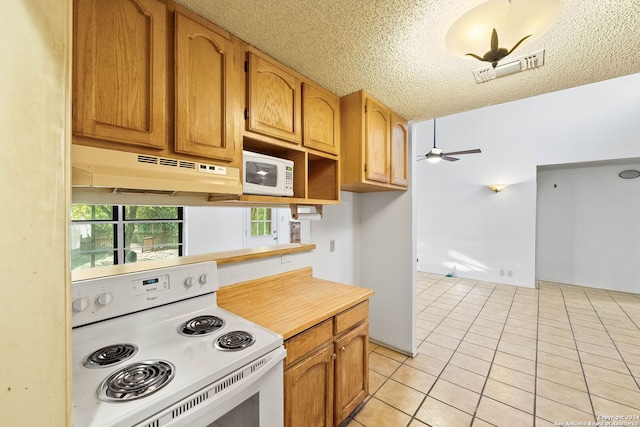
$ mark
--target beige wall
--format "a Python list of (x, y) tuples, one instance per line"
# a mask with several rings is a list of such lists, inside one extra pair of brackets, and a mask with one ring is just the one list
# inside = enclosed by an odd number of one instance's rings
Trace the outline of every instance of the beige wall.
[(0, 271), (0, 424), (10, 426), (62, 426), (71, 424), (70, 355), (70, 327), (68, 309), (70, 275), (68, 265), (68, 218), (70, 194), (69, 175), (70, 57), (71, 0), (4, 0), (0, 22), (2, 30), (0, 78), (0, 124), (1, 134), (0, 177), (2, 188), (0, 195), (0, 239), (2, 246)]

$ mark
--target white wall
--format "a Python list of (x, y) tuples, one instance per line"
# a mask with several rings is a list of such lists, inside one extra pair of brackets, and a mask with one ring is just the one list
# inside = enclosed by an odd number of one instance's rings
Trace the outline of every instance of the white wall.
[(640, 179), (621, 179), (618, 175), (621, 171), (629, 169), (640, 170), (640, 161), (623, 165), (609, 165), (540, 170), (538, 174), (536, 276), (537, 280), (543, 280), (640, 293), (640, 227), (638, 223), (640, 216)]
[[(370, 302), (370, 335), (373, 340), (412, 355), (417, 353), (415, 335), (416, 307), (415, 303), (416, 287), (416, 225), (414, 171), (415, 161), (409, 161), (409, 190), (364, 194), (360, 195), (359, 217), (360, 231), (360, 285), (372, 289), (375, 293)], [(414, 128), (411, 124), (409, 131), (409, 154), (411, 160), (414, 156)]]
[[(287, 262), (283, 262), (281, 257), (262, 258), (239, 263), (225, 264), (219, 266), (218, 270), (220, 286), (225, 286), (246, 281), (260, 278), (310, 266), (313, 264), (313, 252), (304, 252), (302, 253), (291, 254)], [(314, 276), (317, 276), (314, 270)]]
[[(640, 157), (640, 73), (615, 79), (437, 119), (437, 145), (447, 151), (481, 148), (483, 153), (461, 156), (461, 161), (432, 164), (424, 161), (417, 164), (415, 189), (417, 196), (419, 270), (447, 274), (455, 264), (458, 276), (531, 287), (535, 284), (536, 186), (536, 169), (538, 165), (570, 163), (620, 158)], [(416, 141), (418, 152), (426, 153), (433, 144), (433, 120), (416, 124)], [(496, 195), (484, 186), (493, 183), (506, 183), (512, 185)], [(487, 83), (500, 88), (501, 80)]]
[[(360, 283), (360, 247), (359, 238), (360, 234), (359, 217), (360, 211), (359, 207), (360, 195), (356, 193), (342, 192), (340, 205), (328, 205), (323, 207), (323, 216), (321, 220), (309, 222), (310, 232), (309, 242), (316, 244), (313, 261), (314, 276), (324, 279), (354, 285)], [(335, 242), (334, 253), (330, 249), (331, 241)]]
[(0, 404), (1, 424), (9, 426), (67, 426), (71, 424), (71, 353), (69, 244), (70, 168), (69, 154), (71, 107), (70, 66), (71, 0), (11, 0), (2, 2), (3, 12), (0, 16), (2, 30), (0, 78), (0, 121), (2, 154), (0, 158), (0, 180), (4, 186), (0, 194), (2, 255), (0, 263), (0, 315), (2, 351), (0, 355)]
[(239, 249), (244, 248), (244, 232), (245, 208), (231, 207), (184, 207), (184, 214), (186, 229), (186, 255), (192, 255)]
[[(186, 228), (185, 255), (192, 255), (245, 248), (255, 246), (289, 243), (290, 239), (289, 221), (291, 220), (291, 214), (289, 208), (274, 208), (277, 224), (277, 241), (266, 240), (262, 243), (257, 244), (249, 242), (246, 235), (249, 212), (247, 207), (201, 207), (186, 206), (184, 210), (184, 215)], [(303, 235), (308, 236), (308, 230), (305, 231)]]
[[(415, 353), (415, 259), (415, 210), (414, 193), (409, 191), (366, 194), (341, 192), (341, 204), (324, 206), (322, 219), (318, 221), (301, 221), (303, 243), (316, 243), (316, 250), (292, 255), (289, 262), (283, 263), (280, 257), (262, 259), (220, 266), (219, 271), (221, 287), (227, 285), (309, 266), (313, 268), (314, 277), (373, 289), (375, 294), (371, 301), (370, 310), (371, 338), (409, 354)], [(188, 222), (187, 254), (203, 253), (241, 248), (244, 216), (243, 208), (215, 207), (187, 207), (185, 215)], [(335, 241), (335, 252), (330, 251), (330, 241)]]
[[(358, 284), (360, 275), (359, 242), (358, 193), (342, 192), (340, 205), (325, 205), (322, 219), (318, 221), (301, 221), (301, 232), (302, 242), (316, 244), (316, 248), (309, 257), (293, 254), (291, 263), (282, 264), (280, 258), (265, 262), (242, 263), (233, 268), (221, 268), (221, 283), (226, 284), (235, 283), (231, 280), (242, 281), (262, 273), (260, 269), (264, 269), (264, 276), (306, 266), (313, 266), (314, 276), (328, 280), (349, 284)], [(244, 248), (245, 208), (225, 207), (185, 207), (185, 221), (187, 225), (186, 238), (186, 254), (192, 255)], [(277, 209), (279, 225), (279, 243), (288, 243), (290, 212), (287, 208)], [(330, 251), (330, 240), (335, 241), (335, 252)]]

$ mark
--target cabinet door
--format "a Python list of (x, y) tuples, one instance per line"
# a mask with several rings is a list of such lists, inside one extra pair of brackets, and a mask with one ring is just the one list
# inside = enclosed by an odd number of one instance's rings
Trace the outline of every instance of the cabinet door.
[(248, 84), (248, 111), (247, 130), (299, 144), (301, 140), (301, 107), (300, 82), (298, 78), (268, 60), (250, 52), (249, 57)]
[(302, 87), (303, 95), (303, 121), (304, 125), (303, 140), (303, 146), (314, 148), (332, 154), (338, 154), (339, 148), (340, 120), (340, 99), (335, 95), (314, 85), (303, 83)]
[(368, 396), (368, 380), (369, 376), (368, 357), (368, 323), (365, 323), (336, 340), (335, 344), (337, 356), (335, 366), (335, 426), (340, 423)]
[(390, 183), (406, 187), (408, 183), (407, 177), (408, 175), (407, 163), (408, 159), (408, 141), (407, 122), (402, 117), (395, 113), (392, 113), (391, 149), (390, 164), (391, 168), (390, 179)]
[(164, 148), (166, 139), (166, 8), (163, 2), (156, 0), (75, 0), (74, 5), (74, 51), (73, 130), (76, 135), (137, 146)]
[(333, 415), (333, 347), (329, 346), (288, 369), (284, 372), (284, 403), (285, 427), (332, 427)]
[(389, 183), (389, 158), (390, 136), (390, 114), (388, 109), (382, 104), (370, 97), (367, 97), (365, 103), (365, 179), (385, 183)]
[(192, 20), (179, 12), (175, 12), (175, 152), (225, 160), (233, 160), (235, 148), (231, 83), (233, 79), (234, 46), (231, 40)]

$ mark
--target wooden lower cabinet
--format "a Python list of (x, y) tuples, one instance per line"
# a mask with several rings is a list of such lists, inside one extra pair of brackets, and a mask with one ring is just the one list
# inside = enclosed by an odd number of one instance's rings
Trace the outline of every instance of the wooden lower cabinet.
[(333, 427), (333, 361), (334, 357), (333, 346), (328, 346), (285, 371), (284, 376), (285, 427)]
[(285, 427), (328, 427), (340, 425), (361, 403), (368, 396), (368, 301), (365, 301), (285, 341), (287, 352), (284, 376), (284, 397)]
[(360, 326), (338, 338), (335, 343), (335, 393), (334, 424), (338, 425), (349, 416), (368, 395), (368, 339), (368, 322)]

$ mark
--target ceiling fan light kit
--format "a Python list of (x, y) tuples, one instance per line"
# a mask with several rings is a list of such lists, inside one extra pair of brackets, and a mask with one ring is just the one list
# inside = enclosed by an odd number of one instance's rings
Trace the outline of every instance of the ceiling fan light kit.
[[(472, 57), (481, 61), (488, 62), (495, 69), (499, 67), (498, 63), (510, 54), (524, 42), (529, 43), (548, 30), (557, 19), (560, 13), (561, 5), (560, 0), (490, 0), (470, 10), (455, 21), (449, 30), (445, 38), (445, 44), (448, 50), (455, 55), (465, 57)], [(511, 69), (516, 69), (514, 64)]]
[(434, 127), (433, 148), (429, 152), (424, 155), (418, 156), (418, 161), (425, 160), (431, 163), (436, 163), (442, 160), (446, 160), (452, 162), (459, 160), (458, 158), (451, 156), (456, 155), (470, 154), (481, 153), (480, 149), (465, 150), (461, 151), (449, 152), (444, 153), (442, 149), (436, 147), (436, 119), (434, 119)]
[(433, 149), (428, 152), (425, 156), (427, 160), (428, 161), (432, 163), (436, 163), (443, 159), (443, 154), (442, 150), (434, 147)]

